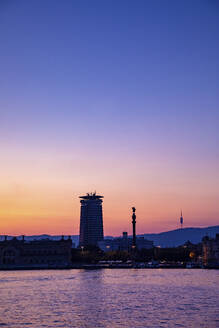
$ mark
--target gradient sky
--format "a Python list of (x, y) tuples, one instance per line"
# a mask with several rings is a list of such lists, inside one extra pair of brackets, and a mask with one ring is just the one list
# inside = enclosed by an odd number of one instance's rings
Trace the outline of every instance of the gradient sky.
[(78, 234), (80, 206), (78, 196), (95, 190), (104, 197), (104, 235), (118, 235), (125, 231), (131, 232), (131, 206), (137, 207), (137, 233), (157, 232), (178, 228), (181, 207), (184, 215), (185, 226), (204, 226), (219, 224), (219, 18), (219, 2), (215, 0), (131, 0), (64, 0), (0, 0), (0, 9), (0, 234)]

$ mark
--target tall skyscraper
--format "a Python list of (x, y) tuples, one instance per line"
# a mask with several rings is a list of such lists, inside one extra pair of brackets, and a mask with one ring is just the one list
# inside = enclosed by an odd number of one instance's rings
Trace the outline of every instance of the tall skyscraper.
[(80, 196), (81, 209), (80, 220), (80, 234), (79, 245), (81, 246), (96, 245), (97, 247), (99, 241), (103, 240), (104, 236), (103, 235), (103, 223), (102, 204), (102, 200), (103, 196), (96, 195), (96, 193), (88, 193), (84, 196)]

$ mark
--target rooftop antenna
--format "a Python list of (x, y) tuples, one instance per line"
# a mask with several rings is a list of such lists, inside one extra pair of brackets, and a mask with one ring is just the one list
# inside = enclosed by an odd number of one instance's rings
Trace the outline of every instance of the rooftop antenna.
[(181, 209), (181, 214), (180, 221), (181, 229), (183, 229), (183, 218), (182, 211)]

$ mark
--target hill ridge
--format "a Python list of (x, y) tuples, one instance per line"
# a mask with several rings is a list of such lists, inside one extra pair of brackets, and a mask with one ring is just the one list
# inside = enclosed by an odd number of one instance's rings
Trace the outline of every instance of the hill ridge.
[[(175, 247), (184, 244), (188, 240), (195, 244), (201, 242), (202, 238), (207, 235), (210, 237), (214, 238), (217, 232), (219, 234), (219, 224), (214, 226), (202, 227), (186, 227), (182, 229), (176, 229), (162, 232), (158, 233), (151, 233), (137, 234), (138, 237), (143, 237), (146, 239), (154, 241), (154, 246), (169, 247)], [(59, 240), (62, 235), (56, 235), (43, 234), (39, 235), (33, 235), (25, 236), (25, 239), (30, 241), (36, 239), (34, 240), (38, 240), (47, 238), (55, 240)], [(71, 235), (72, 240), (78, 247), (79, 239), (79, 235)], [(4, 235), (0, 235), (0, 241), (4, 241)], [(105, 236), (105, 238), (111, 238), (111, 239), (120, 237)], [(21, 234), (20, 236), (15, 236), (19, 239), (22, 238)], [(8, 236), (8, 240), (14, 237), (12, 236)]]

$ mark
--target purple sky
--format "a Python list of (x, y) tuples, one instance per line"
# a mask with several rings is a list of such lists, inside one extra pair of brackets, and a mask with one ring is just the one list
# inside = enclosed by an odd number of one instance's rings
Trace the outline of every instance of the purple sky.
[(135, 205), (139, 212), (139, 232), (159, 231), (177, 227), (181, 207), (189, 225), (211, 225), (218, 223), (219, 211), (219, 64), (219, 4), (217, 0), (151, 1), (108, 0), (104, 1), (7, 0), (0, 3), (0, 126), (1, 168), (0, 207), (0, 231), (20, 233), (20, 225), (24, 232), (69, 232), (78, 233), (79, 215), (79, 195), (94, 190), (105, 196), (104, 203), (105, 233), (119, 234), (123, 229), (128, 230), (127, 223), (131, 206)]

